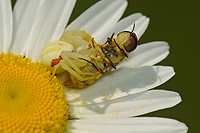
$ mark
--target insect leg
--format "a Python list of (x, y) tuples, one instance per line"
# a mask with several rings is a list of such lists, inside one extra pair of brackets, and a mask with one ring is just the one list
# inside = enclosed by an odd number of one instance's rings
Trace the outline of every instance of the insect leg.
[(102, 74), (104, 74), (102, 70), (97, 68), (97, 66), (92, 62), (83, 58), (78, 58), (81, 59), (91, 64), (92, 64), (93, 67)]
[[(77, 65), (73, 63), (73, 61), (68, 57), (71, 57), (71, 55), (67, 53), (69, 53), (69, 52), (65, 52), (65, 54), (60, 53), (62, 54), (61, 55), (63, 59), (62, 61), (66, 63), (64, 64), (68, 64), (68, 66), (69, 66), (75, 70), (78, 74), (89, 75), (94, 75), (94, 73), (89, 72), (85, 72), (81, 71)], [(77, 58), (80, 58), (77, 56), (76, 58), (72, 57), (73, 59), (76, 60), (81, 61)], [(73, 53), (73, 55), (72, 56), (79, 55), (77, 53)], [(85, 66), (87, 64), (86, 62)], [(70, 54), (71, 53), (73, 52), (70, 52)]]
[(122, 54), (128, 58), (128, 54), (122, 49), (120, 48), (115, 39), (113, 39), (116, 45), (120, 51), (120, 54)]
[(62, 68), (66, 70), (71, 74), (77, 78), (78, 80), (83, 81), (93, 79), (95, 78), (93, 76), (89, 77), (83, 77), (70, 67), (66, 64), (68, 63), (65, 63), (62, 59), (60, 62)]

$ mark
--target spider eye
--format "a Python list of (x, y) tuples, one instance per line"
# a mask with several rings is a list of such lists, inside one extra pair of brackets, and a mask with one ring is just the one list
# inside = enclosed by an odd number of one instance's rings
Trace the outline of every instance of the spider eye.
[(124, 47), (127, 52), (132, 52), (137, 46), (137, 42), (138, 40), (136, 34), (134, 32), (126, 31), (122, 31), (124, 32), (120, 32), (117, 36), (116, 40), (119, 45)]

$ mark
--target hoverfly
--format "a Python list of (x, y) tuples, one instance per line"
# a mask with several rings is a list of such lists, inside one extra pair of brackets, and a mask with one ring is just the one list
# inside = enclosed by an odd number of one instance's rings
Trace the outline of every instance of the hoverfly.
[[(43, 58), (45, 51), (53, 51), (49, 50), (48, 46), (52, 45), (56, 47), (60, 41), (65, 43), (69, 46), (73, 45), (73, 48), (70, 48), (70, 50), (65, 50), (63, 49), (59, 51), (59, 57), (52, 58), (51, 63), (51, 68), (61, 69), (68, 72), (66, 80), (63, 84), (68, 87), (82, 88), (87, 86), (95, 81), (107, 72), (113, 68), (116, 69), (116, 65), (120, 63), (124, 58), (128, 57), (128, 53), (133, 51), (137, 47), (137, 43), (138, 39), (136, 35), (133, 31), (134, 31), (135, 23), (132, 31), (121, 31), (114, 39), (114, 33), (109, 37), (105, 43), (101, 45), (96, 43), (90, 35), (84, 31), (66, 31), (62, 36), (59, 41), (59, 42), (47, 45), (43, 50), (42, 55)], [(41, 60), (43, 65), (46, 64)]]

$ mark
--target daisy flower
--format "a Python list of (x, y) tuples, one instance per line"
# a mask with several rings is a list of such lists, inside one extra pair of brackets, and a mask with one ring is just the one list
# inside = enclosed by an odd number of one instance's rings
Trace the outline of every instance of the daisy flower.
[[(167, 43), (162, 41), (157, 41), (139, 45), (135, 51), (129, 54), (129, 58), (117, 66), (117, 70), (109, 72), (103, 76), (94, 83), (84, 89), (70, 90), (64, 87), (64, 95), (62, 86), (55, 76), (51, 75), (43, 66), (39, 64), (41, 52), (45, 45), (52, 41), (57, 40), (60, 38), (64, 30), (84, 30), (94, 37), (97, 42), (101, 44), (105, 42), (106, 38), (114, 32), (118, 33), (125, 30), (131, 30), (134, 22), (136, 26), (134, 31), (139, 39), (145, 31), (149, 22), (149, 18), (139, 13), (133, 14), (119, 21), (127, 5), (127, 0), (118, 0), (114, 1), (108, 0), (102, 0), (92, 6), (65, 28), (70, 16), (76, 1), (68, 0), (18, 0), (12, 12), (10, 0), (0, 0), (0, 49), (2, 53), (0, 55), (0, 116), (0, 132), (62, 132), (66, 130), (66, 132), (136, 132), (140, 133), (145, 132), (154, 132), (179, 133), (187, 132), (188, 128), (185, 124), (178, 121), (166, 118), (150, 117), (137, 117), (140, 115), (174, 106), (181, 102), (181, 98), (178, 93), (159, 89), (151, 90), (167, 81), (175, 74), (173, 67), (167, 66), (153, 66), (157, 63), (165, 58), (169, 53), (169, 47)], [(58, 79), (63, 83), (63, 75), (58, 75)]]

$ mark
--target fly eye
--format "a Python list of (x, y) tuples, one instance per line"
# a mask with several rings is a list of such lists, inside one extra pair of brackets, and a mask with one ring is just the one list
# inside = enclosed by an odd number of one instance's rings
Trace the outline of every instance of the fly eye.
[(125, 31), (121, 32), (117, 35), (116, 40), (119, 45), (124, 47), (127, 52), (132, 52), (137, 46), (137, 42), (138, 40), (136, 34), (133, 32), (128, 31)]

